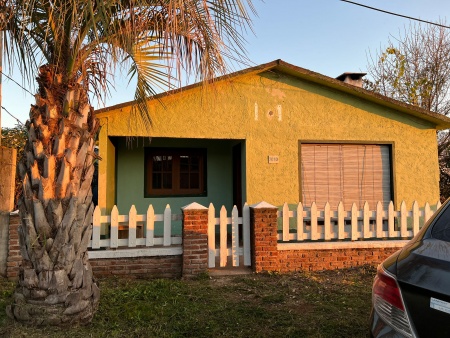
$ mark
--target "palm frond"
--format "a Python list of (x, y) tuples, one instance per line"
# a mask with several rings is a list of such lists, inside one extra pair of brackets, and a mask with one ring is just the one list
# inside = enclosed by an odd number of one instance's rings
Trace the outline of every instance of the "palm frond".
[(147, 103), (148, 98), (157, 94), (157, 89), (164, 90), (172, 89), (172, 78), (168, 66), (161, 63), (161, 47), (156, 43), (150, 45), (146, 39), (135, 45), (127, 58), (131, 60), (131, 66), (129, 72), (130, 80), (135, 77), (137, 78), (137, 84), (134, 98), (136, 103), (134, 107), (134, 114), (139, 113), (140, 119), (143, 123), (145, 128), (150, 128), (152, 123)]
[(144, 100), (153, 96), (160, 88), (168, 88), (184, 74), (195, 76), (197, 80), (206, 81), (228, 72), (230, 61), (247, 62), (244, 36), (251, 27), (250, 13), (255, 13), (251, 0), (37, 0), (4, 0), (13, 14), (6, 25), (8, 36), (6, 50), (10, 64), (18, 62), (22, 74), (28, 79), (32, 79), (41, 60), (53, 66), (63, 77), (63, 85), (79, 82), (99, 99), (108, 94), (115, 71), (125, 63), (130, 65), (129, 76), (138, 78), (135, 96), (137, 109), (144, 115), (149, 113)]

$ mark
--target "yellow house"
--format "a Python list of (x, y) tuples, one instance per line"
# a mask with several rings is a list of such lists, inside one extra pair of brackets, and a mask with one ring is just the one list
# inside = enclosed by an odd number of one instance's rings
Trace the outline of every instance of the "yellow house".
[[(219, 78), (210, 86), (193, 85), (160, 95), (149, 102), (152, 122), (150, 129), (139, 124), (132, 113), (133, 101), (97, 111), (102, 126), (99, 139), (101, 161), (99, 167), (99, 204), (104, 212), (109, 211), (115, 203), (121, 212), (127, 212), (133, 203), (139, 213), (145, 213), (149, 204), (153, 204), (156, 212), (161, 212), (169, 202), (173, 211), (194, 201), (204, 205), (226, 206), (250, 204), (264, 200), (274, 205), (302, 202), (307, 205), (315, 200), (320, 208), (328, 200), (332, 206), (342, 200), (347, 209), (352, 202), (360, 206), (367, 200), (372, 207), (379, 200), (385, 204), (393, 200), (396, 208), (404, 199), (408, 206), (416, 199), (421, 207), (427, 202), (436, 202), (439, 198), (439, 178), (436, 131), (450, 127), (450, 118), (369, 92), (354, 84), (351, 77), (356, 76), (356, 85), (361, 74), (347, 74), (335, 79), (289, 64), (281, 59)], [(131, 143), (126, 141), (129, 136), (134, 138)]]

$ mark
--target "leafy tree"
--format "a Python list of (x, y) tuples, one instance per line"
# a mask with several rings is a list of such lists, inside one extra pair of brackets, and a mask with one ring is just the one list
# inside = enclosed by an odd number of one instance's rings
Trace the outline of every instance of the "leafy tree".
[(5, 44), (7, 62), (18, 66), (26, 82), (37, 76), (36, 102), (31, 106), (30, 119), (26, 124), (28, 138), (25, 148), (25, 155), (18, 168), (19, 176), (23, 183), (23, 193), (19, 206), (22, 222), (19, 231), (23, 260), (18, 286), (14, 294), (12, 305), (7, 308), (9, 316), (30, 325), (64, 325), (90, 322), (98, 305), (100, 292), (88, 260), (87, 247), (91, 234), (91, 221), (93, 210), (91, 183), (94, 172), (94, 143), (100, 126), (90, 102), (89, 94), (101, 100), (108, 93), (116, 67), (129, 66), (129, 75), (137, 78), (135, 116), (145, 123), (150, 124), (146, 100), (155, 93), (157, 86), (168, 86), (184, 72), (197, 75), (199, 80), (207, 81), (216, 75), (226, 73), (230, 59), (243, 60), (245, 54), (242, 35), (251, 24), (249, 10), (253, 10), (251, 0), (1, 0), (0, 12), (6, 35)]
[[(445, 115), (450, 115), (450, 30), (440, 26), (415, 24), (405, 28), (404, 32), (397, 37), (389, 39), (387, 47), (376, 52), (375, 56), (369, 55), (368, 74), (371, 79), (363, 82), (365, 88), (379, 93), (383, 95)], [(440, 166), (440, 182), (441, 200), (450, 196), (450, 133), (441, 131), (438, 135), (438, 150)]]
[[(6, 147), (13, 148), (17, 150), (17, 158), (23, 158), (24, 154), (25, 145), (28, 137), (27, 136), (25, 125), (17, 123), (15, 127), (11, 128), (2, 128), (1, 133), (2, 140), (1, 144)], [(21, 196), (22, 192), (22, 183), (19, 177), (16, 176), (15, 188), (14, 201), (14, 208), (16, 209), (18, 206), (18, 202)]]

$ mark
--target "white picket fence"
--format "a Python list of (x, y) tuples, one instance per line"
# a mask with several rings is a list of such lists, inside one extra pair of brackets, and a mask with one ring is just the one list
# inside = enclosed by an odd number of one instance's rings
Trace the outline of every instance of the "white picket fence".
[[(149, 205), (146, 214), (137, 214), (134, 204), (127, 215), (120, 215), (117, 206), (113, 207), (110, 215), (101, 215), (101, 211), (98, 206), (94, 209), (92, 238), (88, 247), (91, 249), (104, 249), (101, 251), (89, 251), (89, 258), (108, 258), (131, 257), (147, 256), (170, 255), (175, 255), (182, 254), (181, 246), (182, 242), (181, 236), (173, 236), (171, 228), (172, 221), (176, 221), (181, 220), (181, 215), (177, 214), (172, 214), (170, 206), (167, 205), (163, 214), (155, 214), (153, 206)], [(162, 223), (163, 236), (155, 236), (155, 223)], [(109, 229), (109, 238), (101, 239), (101, 230), (103, 224)], [(119, 230), (125, 233), (125, 238), (119, 238)], [(140, 236), (136, 236), (139, 232)]]
[[(401, 203), (400, 210), (395, 212), (392, 201), (385, 211), (382, 205), (379, 201), (375, 210), (371, 210), (367, 202), (360, 211), (354, 203), (351, 210), (345, 210), (341, 202), (336, 210), (332, 210), (328, 202), (322, 210), (314, 203), (309, 207), (298, 204), (294, 210), (290, 210), (287, 202), (278, 213), (279, 226), (278, 235), (279, 246), (290, 243), (315, 242), (325, 241), (332, 244), (344, 240), (351, 241), (377, 239), (405, 239), (413, 237), (434, 213), (427, 202), (424, 208), (419, 209), (417, 201), (413, 203), (411, 211), (407, 209), (405, 202)], [(182, 237), (172, 235), (172, 222), (182, 220), (182, 214), (173, 214), (168, 204), (162, 214), (155, 214), (153, 206), (149, 205), (146, 214), (137, 214), (134, 204), (127, 215), (120, 215), (117, 206), (113, 207), (110, 215), (102, 215), (99, 206), (94, 210), (92, 239), (89, 243), (89, 258), (111, 258), (174, 255), (182, 255)], [(232, 266), (251, 266), (250, 231), (250, 207), (244, 204), (242, 217), (239, 217), (237, 209), (234, 205), (229, 218), (226, 208), (222, 206), (217, 218), (214, 206), (210, 204), (208, 210), (208, 268)], [(109, 238), (101, 238), (101, 226), (109, 228)], [(159, 227), (162, 236), (155, 236), (155, 226)], [(442, 204), (437, 201), (437, 209)], [(278, 247), (283, 251), (286, 247)], [(120, 231), (124, 236), (118, 236)]]
[[(89, 243), (89, 249), (103, 249), (99, 251), (89, 251), (89, 258), (113, 258), (166, 255), (175, 255), (182, 254), (182, 237), (171, 235), (172, 221), (182, 221), (182, 214), (172, 214), (171, 207), (167, 205), (163, 214), (155, 214), (153, 206), (149, 205), (146, 214), (137, 214), (134, 204), (127, 215), (120, 215), (117, 206), (113, 207), (110, 215), (102, 215), (99, 206), (94, 209), (92, 239)], [(236, 206), (232, 209), (231, 217), (228, 217), (226, 209), (223, 205), (220, 210), (219, 217), (215, 217), (215, 207), (210, 203), (208, 210), (208, 267), (212, 268), (216, 267), (216, 256), (219, 260), (218, 267), (233, 266), (239, 266), (241, 256), (245, 266), (251, 266), (250, 247), (250, 219), (249, 208), (247, 204), (243, 207), (243, 217), (238, 217), (238, 212)], [(109, 228), (109, 238), (101, 239), (101, 226)], [(155, 225), (162, 227), (163, 236), (155, 236)], [(119, 230), (124, 231), (124, 238), (119, 238)], [(239, 234), (242, 233), (242, 241)]]
[[(321, 211), (314, 202), (310, 207), (305, 207), (300, 202), (295, 210), (289, 210), (289, 205), (285, 203), (282, 210), (278, 212), (282, 225), (278, 235), (278, 240), (282, 242), (295, 241), (299, 242), (307, 240), (314, 241), (323, 240), (327, 241), (338, 240), (349, 240), (354, 241), (362, 239), (403, 239), (412, 238), (434, 213), (428, 202), (421, 211), (416, 201), (412, 204), (412, 209), (408, 210), (404, 201), (401, 203), (399, 212), (394, 210), (393, 202), (391, 200), (387, 210), (383, 210), (381, 202), (377, 203), (375, 210), (371, 210), (367, 202), (364, 205), (363, 209), (359, 210), (353, 203), (351, 210), (345, 210), (341, 201), (336, 210), (331, 210), (328, 201)], [(437, 201), (437, 209), (442, 205)]]
[[(238, 211), (236, 206), (234, 206), (231, 213), (231, 217), (227, 217), (227, 210), (223, 205), (218, 218), (215, 217), (215, 208), (211, 202), (208, 209), (208, 267), (212, 268), (216, 267), (216, 257), (219, 257), (219, 267), (223, 267), (227, 266), (228, 258), (231, 258), (231, 265), (235, 267), (240, 266), (240, 257), (243, 257), (243, 266), (251, 266), (250, 239), (250, 211), (247, 203), (244, 205), (242, 217), (238, 217)], [(216, 234), (219, 234), (219, 243), (216, 243)], [(242, 233), (242, 246), (240, 246), (240, 233)], [(227, 225), (231, 225), (231, 230), (230, 232)], [(231, 243), (228, 242), (231, 238)], [(241, 226), (241, 232), (239, 230)]]
[[(92, 240), (89, 247), (93, 249), (104, 248), (116, 248), (124, 246), (128, 247), (145, 246), (149, 247), (157, 245), (169, 246), (181, 244), (181, 236), (171, 236), (171, 221), (181, 220), (181, 215), (172, 214), (169, 204), (167, 205), (163, 214), (155, 214), (152, 204), (149, 206), (146, 214), (138, 215), (135, 207), (133, 204), (128, 215), (119, 215), (117, 206), (114, 206), (110, 215), (102, 215), (99, 207), (95, 207), (93, 218), (93, 229)], [(110, 225), (110, 238), (105, 239), (101, 239), (101, 225), (105, 223)], [(161, 237), (155, 237), (155, 222), (163, 222), (164, 235)], [(127, 230), (128, 238), (119, 239), (119, 228)], [(141, 239), (136, 236), (138, 227), (141, 227), (145, 234)]]

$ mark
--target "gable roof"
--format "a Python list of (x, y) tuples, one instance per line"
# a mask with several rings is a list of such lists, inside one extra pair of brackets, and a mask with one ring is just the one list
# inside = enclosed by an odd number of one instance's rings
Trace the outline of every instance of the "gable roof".
[[(249, 68), (216, 78), (214, 82), (225, 80), (253, 73), (257, 74), (268, 71), (277, 71), (301, 79), (340, 91), (360, 98), (401, 112), (430, 122), (436, 126), (436, 129), (446, 129), (450, 128), (450, 118), (446, 116), (412, 105), (385, 96), (341, 81), (291, 64), (279, 59), (274, 61)], [(203, 85), (200, 83), (196, 83), (184, 87), (159, 94), (154, 96), (153, 99), (157, 99)], [(132, 105), (134, 101), (127, 102), (96, 110), (96, 114), (106, 113), (113, 110)]]

